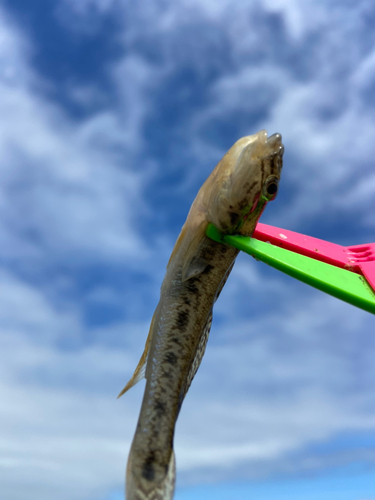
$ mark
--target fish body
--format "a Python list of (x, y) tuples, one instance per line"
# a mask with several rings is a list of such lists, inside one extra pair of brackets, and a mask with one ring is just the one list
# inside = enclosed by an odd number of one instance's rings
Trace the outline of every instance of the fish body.
[(173, 250), (161, 288), (160, 300), (154, 314), (144, 352), (132, 378), (120, 394), (121, 395), (145, 375), (147, 380), (140, 414), (128, 461), (126, 479), (126, 500), (169, 500), (173, 498), (175, 479), (175, 462), (173, 448), (175, 424), (184, 398), (203, 357), (211, 325), (213, 306), (219, 295), (234, 264), (238, 250), (215, 242), (204, 235), (209, 221), (221, 231), (228, 234), (240, 233), (251, 237), (266, 202), (275, 197), (282, 166), (283, 147), (279, 133), (267, 138), (267, 131), (261, 131), (255, 135), (245, 137), (236, 142), (219, 163), (198, 192)]

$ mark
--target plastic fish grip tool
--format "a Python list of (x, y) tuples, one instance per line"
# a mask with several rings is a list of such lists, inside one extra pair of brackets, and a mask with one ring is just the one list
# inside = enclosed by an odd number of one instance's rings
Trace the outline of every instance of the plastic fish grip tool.
[(375, 243), (345, 247), (322, 240), (280, 228), (258, 223), (252, 238), (240, 235), (223, 235), (214, 225), (209, 224), (206, 233), (211, 239), (221, 243), (230, 245), (305, 283), (369, 312), (375, 314)]

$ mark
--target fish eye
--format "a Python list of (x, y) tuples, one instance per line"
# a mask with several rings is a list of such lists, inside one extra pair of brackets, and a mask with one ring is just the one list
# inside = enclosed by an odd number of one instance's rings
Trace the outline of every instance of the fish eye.
[(263, 189), (263, 195), (267, 200), (271, 200), (272, 199), (276, 196), (278, 189), (278, 179), (274, 177), (270, 177), (266, 182)]
[(278, 187), (276, 183), (275, 182), (271, 182), (267, 187), (267, 192), (269, 195), (273, 195), (277, 193)]

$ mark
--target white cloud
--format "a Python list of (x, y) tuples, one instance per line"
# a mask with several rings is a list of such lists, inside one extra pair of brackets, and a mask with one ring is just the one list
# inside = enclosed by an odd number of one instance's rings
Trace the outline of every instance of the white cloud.
[[(3, 16), (2, 26), (3, 50), (1, 55), (4, 77), (0, 84), (0, 107), (2, 118), (0, 125), (0, 163), (1, 197), (0, 236), (2, 240), (1, 252), (5, 258), (23, 257), (22, 258), (93, 261), (104, 258), (120, 260), (144, 258), (147, 250), (137, 231), (137, 223), (147, 211), (141, 195), (145, 181), (152, 173), (151, 162), (140, 165), (138, 156), (143, 146), (141, 131), (145, 115), (150, 104), (148, 95), (157, 83), (155, 68), (136, 57), (131, 55), (107, 70), (118, 91), (119, 106), (116, 110), (105, 108), (81, 122), (71, 121), (60, 107), (44, 96), (47, 85), (32, 69), (29, 58), (33, 50), (28, 40)], [(84, 100), (87, 105), (106, 99), (94, 85), (89, 89), (72, 85), (66, 92), (77, 102)]]
[[(183, 476), (193, 478), (192, 469), (199, 476), (198, 467), (209, 468), (214, 465), (233, 477), (237, 476), (236, 469), (246, 463), (247, 475), (254, 477), (281, 471), (283, 461), (290, 461), (290, 455), (296, 452), (302, 461), (292, 461), (294, 471), (307, 467), (310, 444), (330, 442), (331, 437), (364, 431), (375, 432), (374, 410), (375, 404), (372, 381), (374, 373), (370, 355), (363, 352), (360, 346), (367, 345), (368, 352), (374, 352), (373, 317), (333, 299), (311, 293), (298, 298), (291, 296), (289, 310), (283, 313), (274, 313), (271, 306), (267, 314), (258, 319), (249, 317), (246, 322), (230, 321), (220, 327), (224, 333), (213, 331), (202, 367), (182, 410), (178, 426), (177, 443), (177, 457)], [(345, 447), (340, 455), (336, 450), (315, 457), (315, 468), (324, 467), (336, 452), (338, 463), (346, 454)], [(358, 360), (353, 359), (353, 350), (357, 350)], [(281, 293), (277, 299), (286, 305)]]
[(41, 242), (39, 250), (47, 253), (53, 251), (56, 256), (72, 252), (82, 253), (87, 259), (88, 252), (110, 255), (117, 258), (136, 254), (143, 251), (141, 242), (133, 229), (129, 216), (132, 207), (139, 202), (140, 175), (126, 170), (98, 145), (94, 146), (95, 134), (106, 138), (109, 123), (115, 133), (120, 134), (115, 123), (107, 120), (105, 116), (93, 118), (95, 125), (86, 123), (81, 127), (70, 124), (59, 112), (25, 89), (3, 88), (1, 92), (0, 108), (2, 108), (0, 155), (3, 168), (0, 174), (2, 179), (2, 214), (1, 227), (7, 253), (12, 253), (16, 245), (16, 253), (20, 251), (20, 240), (28, 240), (27, 235), (34, 232)]
[[(139, 57), (127, 56), (115, 72), (115, 78), (126, 92), (121, 101), (137, 131), (145, 116), (129, 104), (135, 91), (139, 102), (139, 88), (143, 88), (142, 99), (152, 111), (152, 90), (169, 78), (180, 65), (193, 65), (197, 74), (204, 75), (211, 66), (218, 70), (217, 78), (210, 83), (207, 102), (198, 110), (192, 110), (188, 120), (181, 125), (181, 133), (189, 138), (189, 153), (194, 157), (197, 168), (190, 168), (184, 187), (196, 185), (202, 165), (207, 168), (217, 160), (230, 144), (222, 144), (221, 152), (204, 135), (209, 128), (223, 122), (238, 128), (238, 134), (249, 134), (254, 114), (261, 109), (269, 109), (269, 116), (256, 126), (283, 133), (286, 148), (284, 182), (298, 186), (287, 206), (281, 207), (274, 224), (299, 227), (305, 220), (322, 217), (329, 213), (337, 217), (344, 216), (358, 205), (356, 193), (363, 193), (362, 183), (366, 183), (366, 197), (359, 211), (362, 224), (372, 224), (366, 212), (372, 210), (371, 198), (375, 194), (372, 185), (368, 180), (374, 155), (373, 138), (375, 123), (361, 93), (371, 79), (373, 52), (365, 48), (362, 34), (365, 29), (363, 15), (369, 9), (364, 2), (355, 10), (331, 9), (324, 3), (259, 2), (244, 2), (236, 6), (226, 0), (219, 2), (148, 3), (148, 8), (131, 9), (124, 2), (124, 42), (127, 47), (136, 47), (138, 42), (156, 44), (159, 61), (154, 67), (148, 65)], [(273, 39), (271, 25), (274, 21), (277, 27)], [(155, 86), (144, 87), (147, 80), (154, 82)], [(202, 30), (193, 27), (205, 25), (205, 37)], [(143, 75), (129, 80), (128, 74)], [(102, 5), (94, 0), (89, 5)]]
[[(7, 492), (7, 498), (64, 499), (80, 499), (103, 495), (115, 484), (120, 485), (123, 480), (126, 457), (136, 420), (142, 388), (138, 388), (120, 402), (115, 398), (125, 381), (125, 372), (129, 377), (135, 365), (134, 356), (119, 348), (112, 349), (97, 345), (86, 346), (79, 349), (59, 349), (59, 340), (82, 330), (79, 315), (59, 311), (47, 302), (41, 293), (27, 285), (2, 274), (2, 296), (0, 300), (0, 390), (2, 402), (0, 410), (0, 433), (1, 447), (0, 472), (1, 491)], [(130, 325), (122, 325), (124, 333)]]

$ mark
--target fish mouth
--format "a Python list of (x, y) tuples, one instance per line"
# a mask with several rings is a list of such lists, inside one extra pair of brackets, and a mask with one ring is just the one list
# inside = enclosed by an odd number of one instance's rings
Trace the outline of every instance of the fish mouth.
[(283, 155), (284, 151), (284, 147), (282, 143), (282, 137), (280, 133), (275, 133), (267, 138), (266, 141), (266, 146), (269, 148), (272, 155), (278, 154), (279, 155)]
[(266, 141), (268, 144), (273, 145), (278, 143), (281, 144), (282, 138), (281, 134), (279, 133), (275, 133), (267, 138)]
[(262, 130), (257, 134), (257, 141), (252, 142), (252, 157), (264, 160), (268, 160), (273, 158), (277, 158), (282, 159), (284, 151), (284, 147), (282, 143), (282, 137), (280, 133), (276, 133), (271, 135), (267, 137), (267, 130)]
[(282, 137), (280, 133), (276, 133), (266, 138), (265, 147), (266, 151), (264, 153), (263, 159), (269, 161), (273, 165), (272, 172), (275, 175), (279, 177), (281, 173), (283, 162), (284, 145), (282, 143)]

